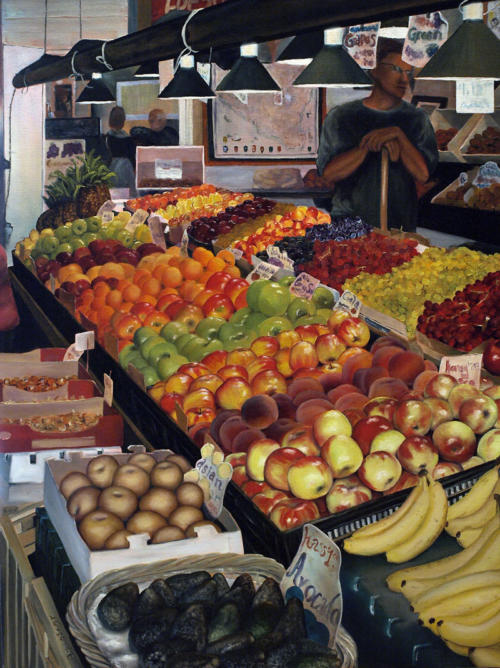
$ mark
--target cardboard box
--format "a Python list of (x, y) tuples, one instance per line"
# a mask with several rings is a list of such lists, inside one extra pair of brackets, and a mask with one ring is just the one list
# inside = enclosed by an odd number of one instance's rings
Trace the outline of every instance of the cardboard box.
[(498, 161), (500, 158), (500, 153), (489, 153), (491, 154), (475, 153), (471, 154), (467, 153), (471, 139), (477, 134), (481, 134), (486, 128), (492, 126), (500, 131), (500, 112), (493, 114), (476, 114), (472, 116), (473, 121), (468, 128), (468, 132), (459, 147), (459, 150), (465, 162), (474, 164), (481, 163), (488, 161)]
[[(471, 116), (464, 114), (458, 114), (455, 110), (449, 109), (435, 109), (430, 116), (430, 121), (435, 131), (442, 130), (447, 130), (451, 128), (456, 128), (458, 132), (462, 129)], [(454, 141), (456, 134), (448, 143), (446, 150), (439, 150), (439, 160), (443, 162), (464, 162), (464, 158), (460, 153)]]
[[(136, 152), (136, 190), (142, 189), (163, 191), (170, 190), (176, 187), (188, 187), (192, 185), (200, 185), (205, 182), (204, 146), (158, 146), (142, 147), (138, 146)], [(152, 179), (158, 181), (158, 186), (143, 185)], [(178, 184), (171, 183), (178, 180)], [(160, 184), (163, 179), (165, 184)]]
[[(90, 551), (78, 532), (75, 521), (66, 511), (66, 501), (59, 490), (59, 485), (64, 476), (71, 471), (85, 471), (90, 457), (84, 455), (69, 453), (70, 461), (50, 459), (46, 463), (44, 485), (44, 501), (47, 512), (64, 546), (70, 560), (82, 583), (103, 572), (132, 565), (192, 555), (215, 553), (232, 553), (243, 554), (242, 536), (237, 524), (227, 510), (223, 509), (222, 514), (218, 519), (225, 528), (226, 532), (218, 533), (210, 527), (202, 527), (197, 538), (192, 538), (163, 544), (147, 545), (148, 535), (142, 534), (131, 537), (129, 549)], [(149, 453), (159, 461), (163, 460), (170, 451), (159, 450)], [(114, 455), (120, 463), (125, 463), (130, 458), (128, 454)]]

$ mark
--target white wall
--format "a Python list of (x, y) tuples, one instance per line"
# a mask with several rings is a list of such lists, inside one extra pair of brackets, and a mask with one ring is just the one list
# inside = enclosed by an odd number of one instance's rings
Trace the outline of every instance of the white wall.
[(43, 206), (42, 195), (42, 179), (44, 104), (44, 85), (39, 85), (16, 90), (9, 119), (9, 114), (13, 92), (12, 78), (20, 69), (39, 58), (43, 54), (41, 49), (9, 46), (4, 46), (4, 100), (5, 156), (11, 163), (11, 170), (5, 172), (6, 184), (6, 196), (10, 177), (10, 188), (8, 192), (6, 219), (13, 227), (12, 235), (7, 249), (9, 260), (11, 255), (10, 251), (20, 239), (24, 238), (34, 226)]

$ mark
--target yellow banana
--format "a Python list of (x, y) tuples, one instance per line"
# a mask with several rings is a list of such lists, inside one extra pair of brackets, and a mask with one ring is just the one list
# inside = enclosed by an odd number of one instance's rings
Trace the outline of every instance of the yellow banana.
[(464, 496), (455, 503), (449, 507), (448, 514), (448, 522), (462, 516), (472, 514), (481, 508), (492, 493), (499, 478), (499, 467), (495, 466), (484, 474), (479, 479)]
[(420, 526), (416, 528), (413, 534), (406, 540), (387, 551), (386, 557), (389, 562), (396, 563), (400, 563), (411, 560), (423, 552), (430, 547), (441, 533), (444, 527), (446, 520), (448, 505), (446, 493), (443, 488), (440, 482), (430, 479), (428, 483), (430, 487), (429, 491), (430, 499), (428, 510)]
[(465, 529), (459, 533), (456, 537), (458, 544), (463, 548), (469, 547), (475, 543), (479, 538), (481, 536), (482, 530), (481, 528), (476, 528), (472, 529)]
[(453, 520), (448, 520), (446, 523), (445, 531), (452, 536), (456, 536), (466, 529), (476, 529), (481, 528), (498, 513), (498, 505), (492, 493), (480, 509), (473, 513), (459, 517)]
[[(470, 618), (473, 624), (475, 618), (481, 615), (481, 621), (478, 617), (476, 622), (483, 621), (482, 615), (482, 611), (492, 605), (494, 610), (488, 615), (492, 616), (497, 610), (496, 605), (500, 610), (500, 585), (468, 590), (453, 595), (419, 611), (419, 617), (424, 626), (430, 627), (441, 618), (453, 618), (454, 620), (463, 619), (465, 623), (470, 623), (466, 619)], [(484, 618), (488, 618), (487, 612)]]
[(453, 595), (473, 589), (477, 589), (490, 586), (491, 587), (500, 585), (500, 569), (496, 570), (488, 570), (479, 572), (475, 572), (457, 577), (456, 579), (445, 582), (438, 586), (433, 587), (422, 594), (412, 602), (412, 609), (417, 613), (428, 608)]
[[(488, 620), (499, 612), (500, 612), (500, 597), (498, 593), (498, 587), (490, 587), (477, 590), (477, 594), (483, 601), (487, 600), (487, 593), (482, 593), (482, 589), (496, 590), (496, 600), (492, 600), (488, 603), (476, 609), (464, 614), (444, 615), (442, 617), (450, 621), (454, 621), (470, 625), (484, 622)], [(440, 617), (436, 617), (435, 622), (439, 621)]]
[(440, 636), (446, 640), (471, 647), (484, 647), (500, 643), (500, 611), (494, 615), (494, 616), (483, 622), (471, 625), (456, 622), (445, 619), (438, 621), (437, 628)]
[(400, 591), (404, 593), (404, 588), (409, 580), (418, 579), (434, 578), (446, 575), (466, 564), (482, 547), (494, 531), (500, 527), (500, 514), (496, 514), (494, 518), (484, 527), (478, 540), (468, 547), (448, 557), (409, 568), (400, 569), (392, 573), (387, 577), (386, 582), (389, 588), (393, 591)]
[(343, 547), (347, 552), (360, 555), (369, 556), (385, 552), (395, 546), (408, 539), (416, 529), (421, 524), (427, 513), (430, 503), (430, 490), (429, 485), (426, 479), (422, 478), (419, 482), (418, 487), (422, 487), (422, 494), (414, 494), (414, 499), (412, 504), (400, 518), (399, 520), (381, 531), (372, 535), (356, 535), (357, 531), (349, 538), (344, 541)]
[(459, 645), (455, 643), (450, 641), (444, 640), (445, 643), (451, 651), (459, 655), (464, 656), (468, 656), (470, 648), (467, 646)]
[(376, 522), (357, 529), (352, 535), (352, 537), (364, 537), (371, 536), (389, 528), (400, 521), (405, 514), (409, 510), (422, 494), (424, 487), (422, 478), (417, 486), (415, 486), (400, 507), (390, 515)]
[(483, 668), (500, 668), (500, 643), (491, 646), (476, 648), (470, 652), (469, 657), (473, 664), (475, 666)]
[(425, 592), (446, 583), (466, 575), (479, 572), (500, 569), (500, 529), (497, 529), (488, 539), (483, 546), (466, 564), (445, 576), (432, 579), (418, 580), (413, 580), (408, 582), (405, 587), (404, 594), (411, 602), (417, 599)]

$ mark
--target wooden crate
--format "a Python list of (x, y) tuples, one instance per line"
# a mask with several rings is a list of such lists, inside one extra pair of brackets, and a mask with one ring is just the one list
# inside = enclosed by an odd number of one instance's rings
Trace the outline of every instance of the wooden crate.
[(5, 515), (0, 518), (0, 625), (3, 631), (0, 637), (1, 665), (10, 668), (81, 668), (82, 664), (73, 646), (52, 600), (43, 578), (36, 578), (27, 555), (34, 550), (34, 506), (30, 509), (25, 508), (13, 515), (12, 519)]

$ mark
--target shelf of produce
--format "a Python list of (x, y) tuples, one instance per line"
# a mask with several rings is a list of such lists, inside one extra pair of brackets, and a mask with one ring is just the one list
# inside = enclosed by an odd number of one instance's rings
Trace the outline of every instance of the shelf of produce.
[[(114, 383), (116, 403), (136, 429), (153, 448), (169, 448), (185, 456), (193, 463), (199, 458), (199, 449), (188, 437), (130, 377), (100, 345), (96, 343), (96, 348), (89, 355), (90, 367), (96, 378), (102, 379), (103, 373), (111, 373)], [(270, 521), (241, 490), (237, 485), (229, 483), (224, 503), (241, 528), (246, 551), (257, 552), (273, 557), (288, 566), (300, 542), (302, 534), (302, 527), (283, 532)], [(59, 345), (66, 345), (74, 340), (75, 333), (83, 330), (82, 326), (71, 316), (59, 302), (16, 257), (13, 270), (14, 287), (22, 291), (23, 298), (31, 309), (36, 311), (40, 325), (59, 333)], [(389, 496), (384, 496), (366, 504), (319, 519), (314, 523), (336, 541), (349, 534), (362, 524), (373, 521), (388, 514), (406, 498), (408, 489)], [(489, 465), (485, 464), (448, 477), (444, 483), (449, 497), (463, 493)]]

